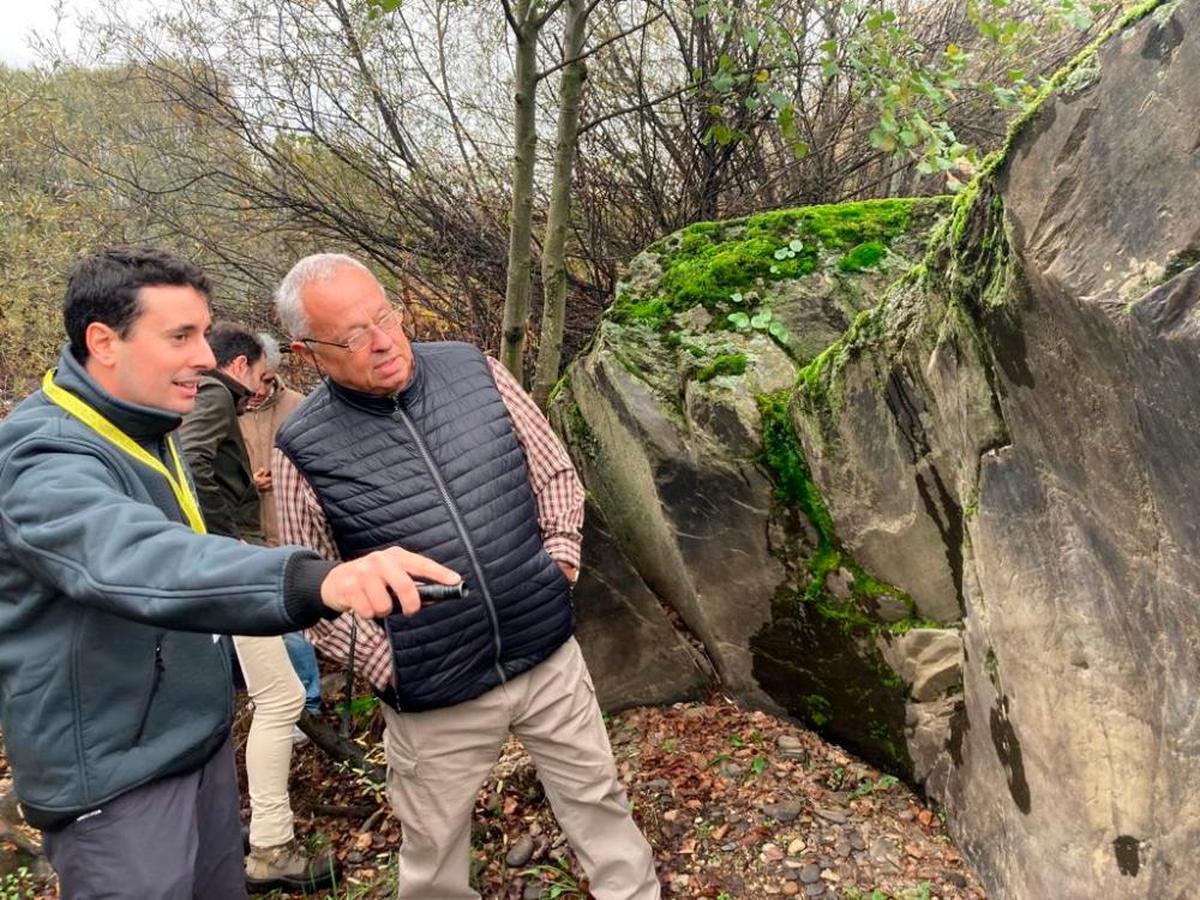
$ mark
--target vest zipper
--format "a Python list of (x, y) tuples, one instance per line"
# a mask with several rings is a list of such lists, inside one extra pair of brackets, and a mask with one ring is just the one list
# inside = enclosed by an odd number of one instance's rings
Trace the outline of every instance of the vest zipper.
[(495, 658), (493, 666), (502, 684), (507, 680), (500, 664), (502, 646), (498, 618), (490, 589), (463, 520), (445, 484), (440, 472), (415, 424), (402, 408), (399, 399), (396, 398), (393, 419), (403, 423), (412, 437), (417, 448), (433, 479), (454, 524), (460, 535), (476, 576), (492, 629)]
[(162, 653), (162, 633), (155, 637), (155, 651), (154, 674), (151, 687), (142, 711), (137, 732), (134, 739), (134, 745), (139, 744), (145, 731), (153, 701), (159, 689), (165, 670), (165, 666)]

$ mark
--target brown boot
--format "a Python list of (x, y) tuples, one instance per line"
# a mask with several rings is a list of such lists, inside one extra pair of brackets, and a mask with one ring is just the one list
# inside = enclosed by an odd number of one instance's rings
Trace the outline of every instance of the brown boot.
[(313, 857), (308, 856), (298, 842), (294, 840), (284, 844), (272, 847), (252, 847), (245, 863), (247, 888), (250, 893), (266, 892), (277, 889), (294, 890), (312, 890), (330, 887), (334, 882), (336, 871), (332, 855), (326, 852)]

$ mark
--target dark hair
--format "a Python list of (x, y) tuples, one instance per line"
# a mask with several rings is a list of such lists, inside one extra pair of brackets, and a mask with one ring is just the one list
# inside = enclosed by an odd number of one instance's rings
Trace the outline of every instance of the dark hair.
[(264, 349), (257, 335), (240, 325), (227, 322), (216, 322), (212, 327), (208, 340), (219, 368), (223, 368), (239, 356), (245, 356), (249, 364), (253, 365), (264, 356)]
[(102, 250), (79, 261), (70, 275), (63, 306), (64, 323), (73, 355), (81, 362), (87, 361), (86, 330), (91, 323), (100, 322), (108, 326), (125, 338), (141, 312), (137, 294), (142, 287), (164, 285), (193, 287), (208, 299), (212, 288), (211, 281), (199, 267), (165, 250), (146, 247), (117, 246)]

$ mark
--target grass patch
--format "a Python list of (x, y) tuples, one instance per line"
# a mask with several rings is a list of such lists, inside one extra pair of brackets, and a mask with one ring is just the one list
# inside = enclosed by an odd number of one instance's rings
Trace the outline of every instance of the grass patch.
[(743, 352), (720, 354), (715, 359), (703, 367), (696, 376), (696, 380), (700, 382), (707, 382), (718, 376), (730, 375), (739, 376), (745, 373), (748, 366), (748, 358)]

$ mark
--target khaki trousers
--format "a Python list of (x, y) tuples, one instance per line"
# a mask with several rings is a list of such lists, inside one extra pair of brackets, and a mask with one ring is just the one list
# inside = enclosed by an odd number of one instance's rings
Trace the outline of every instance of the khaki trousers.
[(233, 639), (254, 711), (245, 751), (245, 758), (251, 813), (249, 840), (252, 847), (273, 847), (293, 839), (293, 817), (288, 794), (288, 781), (293, 744), (292, 731), (304, 707), (305, 693), (292, 665), (281, 636), (258, 637), (237, 636)]
[(533, 759), (555, 815), (588, 876), (592, 894), (599, 900), (657, 900), (660, 896), (651, 849), (633, 821), (624, 789), (620, 784), (592, 682), (576, 640), (572, 638), (551, 656), (529, 671), (475, 699), (447, 708), (422, 713), (398, 713), (384, 706), (389, 799), (404, 829), (398, 868), (398, 896), (404, 900), (474, 900), (480, 896), (468, 884), (471, 819), (477, 793), (490, 772), (510, 731), (521, 740)]

